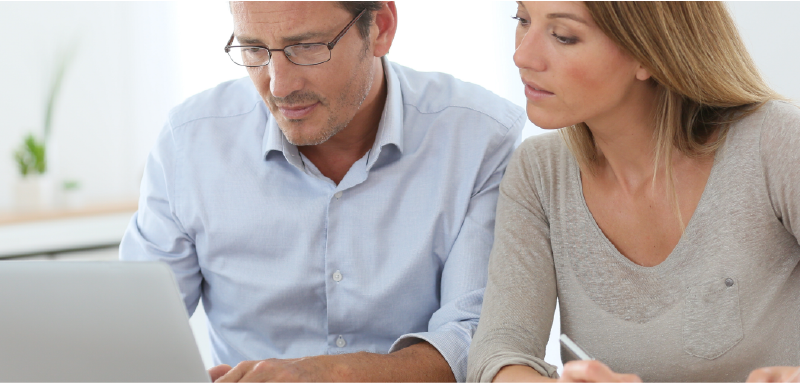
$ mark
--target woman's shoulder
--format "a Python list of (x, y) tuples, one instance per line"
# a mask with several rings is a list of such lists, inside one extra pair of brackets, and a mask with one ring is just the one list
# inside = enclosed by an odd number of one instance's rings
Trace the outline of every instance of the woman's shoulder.
[(800, 238), (800, 226), (796, 223), (800, 221), (800, 186), (800, 131), (800, 108), (788, 102), (773, 101), (764, 106), (764, 116), (760, 131), (759, 150), (762, 172), (768, 195), (776, 216), (788, 231), (794, 234), (796, 238)]
[(767, 102), (763, 107), (765, 116), (762, 125), (762, 134), (771, 135), (771, 134), (797, 136), (800, 132), (800, 108), (796, 105), (786, 101), (776, 101)]
[(559, 131), (550, 131), (532, 136), (523, 141), (521, 145), (517, 148), (517, 152), (529, 162), (534, 163), (539, 163), (542, 165), (558, 165), (562, 164), (564, 158), (571, 155), (565, 142)]
[(762, 158), (776, 155), (782, 157), (785, 151), (795, 152), (800, 141), (800, 107), (787, 101), (773, 100), (765, 103), (756, 110), (735, 123), (728, 134), (732, 146), (748, 146), (753, 148), (754, 152), (760, 153)]
[(800, 143), (800, 108), (790, 102), (777, 100), (772, 100), (761, 105), (733, 122), (727, 133), (724, 145), (721, 149), (725, 158), (748, 159), (752, 161), (764, 162), (764, 156), (778, 155), (786, 148), (788, 143)]
[(763, 107), (771, 118), (779, 120), (790, 119), (796, 121), (800, 118), (800, 107), (791, 102), (782, 100), (773, 100), (765, 103)]
[(781, 100), (771, 100), (763, 104), (754, 111), (737, 121), (734, 125), (733, 132), (742, 131), (755, 130), (762, 134), (773, 134), (779, 132), (800, 132), (800, 108), (796, 105), (790, 102)]
[(569, 182), (578, 178), (573, 172), (578, 172), (578, 167), (565, 142), (558, 131), (552, 131), (539, 134), (526, 139), (516, 150), (508, 167), (503, 181), (505, 185), (501, 185), (501, 190), (510, 195), (519, 194), (526, 194), (532, 191), (542, 200), (548, 200), (555, 190), (558, 190), (568, 186), (559, 183)]

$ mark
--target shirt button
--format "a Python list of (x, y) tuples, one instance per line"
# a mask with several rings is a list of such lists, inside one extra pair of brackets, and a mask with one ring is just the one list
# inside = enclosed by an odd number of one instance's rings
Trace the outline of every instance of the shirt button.
[(333, 274), (333, 280), (337, 282), (340, 282), (343, 278), (343, 276), (339, 270), (336, 270)]
[(344, 339), (343, 336), (339, 335), (336, 341), (336, 343), (337, 347), (341, 348), (345, 347), (347, 343)]
[(734, 284), (734, 283), (733, 279), (729, 278), (728, 277), (725, 281), (726, 286), (729, 287), (733, 286)]
[(343, 191), (338, 191), (340, 192), (335, 193), (335, 195), (334, 195), (336, 199), (340, 199), (343, 193), (341, 192)]

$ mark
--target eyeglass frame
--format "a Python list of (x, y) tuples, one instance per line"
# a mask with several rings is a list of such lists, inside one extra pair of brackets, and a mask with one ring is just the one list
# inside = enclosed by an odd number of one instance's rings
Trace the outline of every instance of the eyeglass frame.
[[(357, 14), (332, 41), (328, 43), (301, 43), (288, 45), (280, 49), (272, 49), (265, 46), (251, 45), (235, 46), (231, 45), (235, 37), (233, 32), (224, 49), (233, 62), (238, 65), (246, 67), (261, 67), (269, 65), (272, 61), (272, 52), (283, 52), (289, 62), (301, 66), (312, 66), (325, 63), (331, 60), (332, 54), (330, 53), (338, 42), (360, 18), (368, 9), (363, 9), (358, 15)], [(303, 45), (323, 45), (327, 47), (329, 51), (329, 56), (327, 60), (312, 64), (298, 64), (291, 60), (285, 52), (285, 49)], [(268, 54), (268, 59), (265, 64), (257, 65), (246, 65), (237, 63), (230, 55), (230, 48), (249, 48), (259, 48), (267, 50)]]

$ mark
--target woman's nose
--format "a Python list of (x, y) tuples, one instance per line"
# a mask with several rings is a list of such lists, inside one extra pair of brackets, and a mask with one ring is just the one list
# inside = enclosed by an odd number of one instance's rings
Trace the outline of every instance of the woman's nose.
[(543, 39), (539, 37), (537, 33), (528, 30), (520, 39), (514, 54), (513, 59), (516, 66), (521, 69), (527, 69), (539, 72), (547, 70), (547, 65), (545, 57), (546, 53), (546, 48), (543, 43)]

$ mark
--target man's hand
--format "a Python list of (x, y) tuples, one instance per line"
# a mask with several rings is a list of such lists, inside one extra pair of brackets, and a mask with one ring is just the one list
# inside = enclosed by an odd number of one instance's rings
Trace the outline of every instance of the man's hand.
[(212, 382), (216, 382), (217, 380), (223, 376), (233, 368), (229, 365), (225, 364), (221, 364), (211, 368), (208, 371), (210, 377), (212, 381)]
[(767, 367), (752, 371), (748, 377), (747, 382), (800, 382), (800, 367)]
[(299, 381), (309, 382), (320, 381), (330, 382), (337, 381), (351, 382), (356, 381), (455, 381), (451, 368), (439, 352), (427, 342), (421, 342), (390, 354), (376, 354), (363, 352), (338, 355), (324, 355), (295, 359), (270, 359), (259, 361), (246, 361), (240, 363), (235, 367), (220, 365), (207, 370), (213, 382), (246, 382)]
[(258, 361), (246, 361), (239, 363), (235, 368), (227, 365), (219, 365), (208, 370), (213, 382), (304, 382), (327, 381), (347, 381), (349, 376), (345, 366), (334, 363), (331, 356), (319, 356), (295, 359), (270, 359)]

